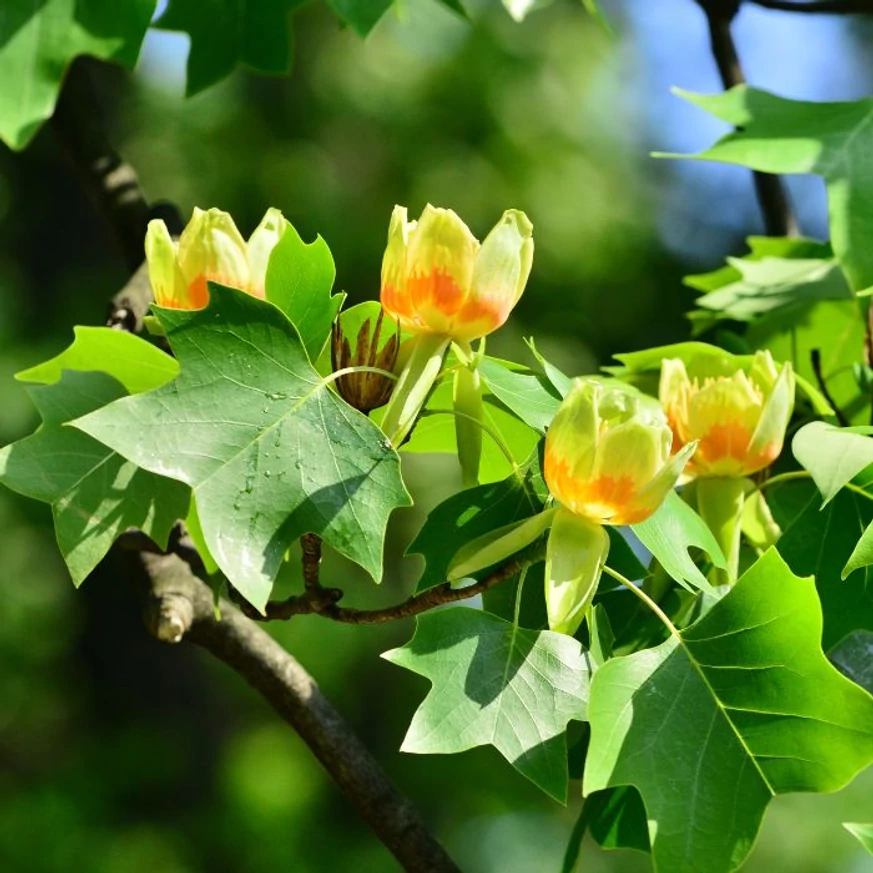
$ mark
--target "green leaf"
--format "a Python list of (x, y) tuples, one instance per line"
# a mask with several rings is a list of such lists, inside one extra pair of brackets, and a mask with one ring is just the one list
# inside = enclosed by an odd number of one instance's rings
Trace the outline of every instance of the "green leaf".
[[(542, 481), (536, 468), (537, 459), (535, 455), (523, 476), (512, 475), (502, 481), (461, 491), (437, 506), (430, 512), (421, 529), (407, 549), (405, 554), (421, 554), (427, 563), (417, 585), (418, 592), (442, 583), (448, 579), (450, 562), (464, 546), (494, 530), (531, 517), (541, 511), (543, 504)], [(472, 574), (475, 579), (481, 576), (480, 571)]]
[[(483, 444), (479, 475), (480, 483), (498, 482), (511, 474), (514, 470), (523, 466), (541, 438), (541, 434), (531, 428), (503, 406), (487, 389), (483, 399), (483, 422), (489, 430), (483, 434)], [(432, 393), (426, 405), (423, 415), (416, 424), (411, 437), (401, 448), (402, 452), (425, 453), (435, 452), (455, 455), (457, 451), (451, 380), (443, 380)], [(374, 414), (373, 419), (378, 421), (378, 415)], [(499, 445), (495, 440), (495, 436), (501, 441)]]
[(313, 243), (305, 244), (293, 227), (288, 226), (270, 256), (266, 279), (266, 299), (278, 307), (295, 326), (311, 361), (317, 362), (330, 334), (331, 326), (345, 298), (345, 294), (331, 295), (335, 274), (334, 260), (326, 243), (319, 235)]
[(533, 338), (528, 338), (524, 340), (537, 361), (542, 367), (545, 374), (551, 384), (558, 393), (561, 398), (565, 397), (572, 386), (572, 379), (566, 375), (554, 365), (547, 360), (537, 349)]
[[(614, 526), (608, 526), (606, 530), (610, 538), (610, 548), (607, 560), (607, 566), (619, 573), (631, 581), (641, 580), (648, 575), (648, 570), (643, 565), (623, 535)], [(621, 583), (615, 583), (617, 587), (621, 587)]]
[(366, 36), (392, 5), (393, 0), (327, 0), (328, 5), (344, 22), (348, 24), (361, 36)]
[(531, 370), (520, 369), (513, 365), (507, 366), (497, 359), (486, 357), (481, 362), (478, 368), (483, 381), (494, 395), (524, 422), (539, 433), (543, 433), (551, 422), (561, 402), (561, 397), (547, 378)]
[(4, 0), (0, 23), (0, 125), (0, 138), (13, 149), (23, 149), (33, 137), (43, 122), (52, 115), (66, 70), (76, 56), (87, 55), (119, 63), (130, 69), (136, 64), (142, 41), (156, 6), (155, 0)]
[(632, 849), (647, 854), (650, 850), (646, 810), (638, 791), (630, 785), (595, 792), (587, 798), (586, 803), (589, 807), (589, 830), (594, 840), (604, 849)]
[(688, 549), (692, 547), (700, 548), (708, 554), (717, 568), (726, 569), (727, 561), (711, 531), (697, 514), (675, 492), (671, 492), (656, 512), (646, 520), (630, 526), (639, 539), (672, 578), (688, 590), (709, 590), (711, 586), (690, 557)]
[(861, 568), (873, 565), (873, 524), (869, 524), (866, 528), (855, 546), (844, 567), (841, 572), (841, 578), (845, 580), (854, 571)]
[(585, 793), (623, 785), (635, 785), (646, 807), (655, 869), (688, 873), (728, 873), (740, 866), (750, 850), (768, 802), (774, 794), (798, 791), (837, 791), (873, 761), (873, 697), (841, 675), (824, 657), (819, 646), (822, 622), (813, 581), (794, 576), (775, 550), (770, 550), (698, 622), (655, 648), (610, 660), (593, 675), (589, 713), (592, 734), (584, 780)]
[(368, 570), (378, 582), (381, 576), (384, 529), (392, 509), (410, 503), (400, 476), (399, 459), (375, 425), (329, 390), (312, 367), (294, 327), (274, 305), (235, 290), (211, 284), (209, 307), (201, 311), (156, 310), (183, 370), (176, 382), (149, 394), (127, 398), (76, 422), (79, 427), (145, 468), (190, 484), (193, 489), (204, 538), (214, 559), (236, 589), (257, 608), (263, 609), (288, 546), (304, 532), (318, 533), (328, 545)]
[(873, 427), (840, 428), (823, 422), (813, 422), (799, 429), (792, 442), (792, 450), (796, 459), (810, 474), (821, 492), (825, 505), (833, 499), (837, 493), (863, 470), (873, 462), (873, 440), (869, 436), (873, 431)]
[(21, 381), (48, 384), (60, 381), (63, 370), (102, 371), (119, 381), (129, 393), (134, 394), (153, 389), (170, 381), (178, 375), (179, 366), (176, 360), (148, 342), (127, 332), (104, 327), (75, 326), (73, 343), (57, 356), (43, 363), (16, 374), (16, 378)]
[(841, 673), (873, 695), (873, 632), (858, 629), (845, 637), (834, 647), (828, 653), (828, 657)]
[[(750, 236), (745, 240), (751, 251), (740, 260), (744, 262), (760, 261), (765, 258), (794, 259), (833, 259), (833, 253), (830, 245), (810, 238), (798, 237), (780, 237)], [(734, 259), (729, 259), (728, 264), (711, 272), (686, 276), (682, 281), (686, 286), (702, 292), (710, 292), (726, 286), (742, 278), (742, 271), (734, 263)]]
[(487, 612), (459, 607), (419, 615), (415, 635), (405, 646), (385, 653), (382, 657), (429, 679), (434, 686), (415, 714), (401, 749), (413, 753), (456, 753), (481, 745), (493, 745), (513, 766), (550, 796), (565, 803), (568, 777), (566, 731), (568, 721), (586, 719), (590, 664), (579, 642), (563, 634), (519, 628)]
[(186, 95), (191, 96), (209, 87), (229, 75), (238, 64), (244, 64), (262, 74), (283, 75), (290, 71), (292, 59), (290, 13), (302, 4), (302, 0), (211, 0), (207, 10), (201, 0), (170, 0), (168, 7), (157, 23), (157, 28), (188, 33), (191, 42), (187, 65)]
[[(841, 574), (859, 538), (873, 519), (873, 500), (846, 490), (840, 491), (832, 501), (822, 509), (820, 496), (809, 483), (796, 483), (774, 488), (766, 493), (768, 502), (784, 532), (776, 545), (780, 553), (794, 572), (801, 575), (814, 575), (824, 618), (823, 647), (827, 652), (848, 634), (857, 629), (873, 630), (873, 569), (866, 567), (856, 570), (843, 581)], [(785, 492), (800, 491), (806, 484), (807, 501), (801, 512), (789, 523), (782, 521), (783, 501), (790, 499)]]
[(682, 156), (742, 165), (762, 172), (796, 174), (816, 174), (824, 179), (827, 187), (833, 250), (844, 267), (854, 290), (859, 291), (873, 285), (873, 254), (869, 242), (873, 229), (873, 212), (857, 206), (873, 199), (873, 167), (868, 158), (873, 142), (870, 120), (873, 115), (873, 98), (850, 103), (818, 103), (788, 100), (744, 85), (710, 97), (677, 90), (678, 95), (738, 129), (725, 136), (709, 149), (696, 155)]
[(833, 259), (791, 259), (770, 257), (756, 260), (729, 258), (728, 262), (741, 274), (738, 279), (700, 297), (696, 302), (698, 310), (691, 314), (698, 328), (708, 328), (720, 320), (727, 319), (746, 322), (783, 314), (821, 300), (838, 299), (853, 300), (853, 295), (837, 262)]
[(0, 482), (20, 494), (51, 504), (58, 543), (75, 585), (80, 585), (105, 555), (116, 538), (128, 528), (140, 529), (164, 549), (173, 524), (187, 514), (190, 492), (185, 485), (140, 469), (91, 437), (65, 424), (126, 395), (125, 389), (117, 380), (104, 373), (66, 370), (58, 381), (27, 389), (44, 422), (36, 433), (0, 450)]
[(844, 823), (843, 827), (859, 841), (869, 854), (873, 855), (873, 824), (848, 823)]

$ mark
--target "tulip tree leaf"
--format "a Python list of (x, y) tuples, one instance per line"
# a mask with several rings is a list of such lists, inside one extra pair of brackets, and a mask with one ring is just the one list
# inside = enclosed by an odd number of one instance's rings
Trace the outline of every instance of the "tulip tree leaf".
[(265, 74), (281, 75), (289, 72), (292, 58), (290, 13), (300, 5), (303, 0), (211, 0), (207, 12), (201, 0), (169, 0), (169, 5), (155, 26), (166, 30), (186, 32), (190, 37), (190, 51), (188, 56), (186, 94), (190, 96), (207, 88), (229, 75), (239, 63)]
[(368, 570), (377, 580), (381, 577), (384, 530), (391, 510), (410, 503), (399, 473), (399, 458), (374, 424), (339, 398), (313, 370), (295, 328), (274, 305), (238, 291), (211, 284), (210, 305), (202, 311), (155, 310), (182, 368), (180, 378), (157, 391), (120, 401), (78, 421), (75, 425), (151, 471), (186, 482), (193, 487), (204, 538), (214, 559), (237, 590), (256, 607), (263, 609), (288, 546), (304, 532), (318, 533), (328, 545)]
[[(393, 0), (327, 0), (328, 5), (344, 22), (348, 24), (361, 36), (366, 36), (392, 5)], [(455, 8), (454, 4), (447, 3), (451, 8)]]
[(591, 740), (584, 779), (584, 793), (622, 785), (635, 785), (645, 803), (655, 869), (688, 873), (729, 873), (739, 867), (750, 850), (767, 805), (774, 794), (798, 791), (828, 792), (839, 789), (873, 761), (873, 697), (841, 675), (824, 657), (819, 646), (822, 621), (813, 579), (796, 577), (773, 549), (744, 574), (732, 590), (694, 624), (655, 648), (608, 661), (593, 676), (589, 709)]
[[(873, 567), (861, 567), (842, 579), (842, 572), (865, 529), (873, 520), (873, 501), (848, 490), (840, 490), (832, 501), (822, 508), (819, 493), (808, 482), (776, 486), (767, 493), (767, 499), (776, 520), (784, 529), (776, 547), (795, 574), (814, 575), (824, 619), (823, 646), (827, 652), (848, 634), (857, 629), (873, 630)], [(804, 507), (788, 524), (785, 520), (782, 507), (789, 498), (785, 491), (803, 492), (804, 486), (807, 497)]]
[(480, 362), (479, 371), (481, 377), (491, 392), (524, 422), (539, 433), (543, 433), (554, 417), (561, 402), (561, 396), (546, 377), (531, 370), (520, 369), (513, 365), (509, 368), (496, 359), (486, 357)]
[(873, 631), (859, 630), (851, 633), (845, 637), (827, 653), (832, 663), (848, 678), (873, 695)]
[(727, 262), (739, 272), (739, 278), (702, 296), (696, 301), (697, 309), (692, 315), (698, 330), (709, 328), (723, 318), (746, 322), (782, 314), (820, 300), (838, 299), (851, 300), (853, 296), (840, 267), (834, 259), (796, 259), (768, 257), (756, 260), (729, 258)]
[(21, 381), (48, 384), (56, 382), (61, 378), (63, 370), (98, 370), (106, 373), (118, 380), (130, 394), (134, 394), (146, 391), (167, 383), (178, 375), (179, 366), (176, 360), (151, 344), (129, 333), (105, 327), (75, 326), (74, 331), (74, 341), (67, 349), (48, 361), (18, 373), (15, 377)]
[(24, 149), (44, 121), (52, 115), (66, 70), (76, 56), (87, 55), (119, 63), (131, 69), (135, 66), (143, 39), (156, 6), (155, 0), (4, 0), (0, 23), (0, 126), (0, 139), (14, 149)]
[(417, 711), (401, 747), (403, 751), (418, 753), (456, 753), (482, 745), (493, 745), (518, 770), (549, 795), (562, 802), (566, 801), (568, 776), (566, 730), (569, 721), (586, 719), (590, 664), (579, 642), (571, 637), (547, 631), (525, 630), (487, 612), (459, 607), (419, 615), (414, 638), (403, 647), (386, 652), (382, 657), (429, 679), (433, 687)]
[(797, 460), (810, 474), (821, 492), (825, 504), (831, 501), (837, 493), (863, 470), (873, 463), (873, 440), (869, 436), (873, 431), (873, 427), (839, 428), (823, 422), (813, 422), (799, 429), (792, 442), (792, 450)]
[[(426, 563), (416, 589), (421, 591), (443, 583), (448, 579), (449, 567), (454, 556), (467, 544), (499, 528), (529, 518), (541, 511), (543, 504), (542, 495), (536, 490), (542, 487), (541, 479), (532, 467), (521, 477), (513, 475), (502, 481), (464, 490), (442, 502), (431, 511), (420, 531), (407, 549), (407, 554), (421, 554)], [(481, 571), (470, 575), (477, 579), (482, 575)]]
[(873, 231), (873, 212), (858, 205), (869, 202), (873, 196), (873, 175), (868, 157), (873, 144), (873, 128), (869, 125), (873, 112), (873, 98), (850, 103), (818, 103), (790, 100), (742, 85), (721, 94), (708, 96), (678, 91), (679, 95), (720, 119), (739, 128), (726, 135), (707, 150), (687, 157), (742, 165), (763, 172), (820, 175), (827, 186), (833, 250), (857, 292), (873, 285), (873, 251), (868, 244)]
[(331, 327), (345, 298), (345, 294), (331, 295), (335, 274), (334, 260), (325, 241), (319, 235), (313, 243), (305, 244), (293, 227), (289, 226), (271, 253), (266, 278), (266, 299), (283, 311), (296, 328), (312, 363), (317, 361), (330, 333)]
[(716, 567), (726, 570), (727, 562), (718, 544), (709, 528), (697, 514), (675, 492), (671, 492), (654, 514), (644, 521), (630, 526), (633, 531), (671, 577), (688, 590), (707, 590), (711, 587), (692, 559), (688, 550), (692, 547), (700, 548), (708, 554)]
[(873, 855), (873, 824), (849, 823), (844, 823), (843, 827), (859, 841), (869, 854)]
[(75, 584), (81, 584), (107, 552), (116, 538), (128, 528), (140, 529), (159, 545), (165, 548), (172, 526), (189, 511), (190, 490), (183, 484), (142, 469), (84, 433), (66, 425), (70, 421), (127, 395), (123, 385), (107, 373), (66, 370), (57, 381), (27, 389), (44, 422), (36, 433), (0, 450), (0, 483), (21, 494), (51, 504), (59, 547)]

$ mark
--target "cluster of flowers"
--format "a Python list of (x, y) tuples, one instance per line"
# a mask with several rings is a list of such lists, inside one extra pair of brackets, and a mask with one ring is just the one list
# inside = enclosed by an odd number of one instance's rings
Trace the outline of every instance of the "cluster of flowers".
[[(767, 350), (748, 358), (702, 356), (689, 361), (666, 359), (662, 362), (659, 393), (662, 408), (652, 411), (633, 391), (604, 386), (595, 377), (576, 379), (546, 434), (544, 477), (557, 504), (547, 546), (546, 592), (551, 628), (573, 634), (584, 618), (607, 555), (609, 540), (603, 526), (637, 524), (652, 515), (680, 480), (696, 480), (700, 510), (712, 526), (729, 560), (728, 582), (735, 578), (739, 545), (738, 500), (750, 475), (770, 465), (779, 456), (793, 407), (794, 377), (789, 362), (777, 367)], [(533, 259), (532, 225), (523, 212), (509, 209), (481, 244), (453, 211), (428, 206), (417, 222), (408, 220), (405, 207), (394, 208), (382, 267), (381, 300), (384, 313), (412, 337), (408, 356), (387, 402), (381, 428), (396, 447), (407, 438), (439, 373), (450, 344), (461, 364), (455, 371), (454, 391), (459, 455), (466, 483), (475, 484), (481, 447), (481, 387), (476, 369), (481, 352), (470, 347), (504, 324), (524, 291)], [(226, 212), (198, 210), (176, 243), (161, 221), (152, 222), (145, 244), (154, 297), (158, 306), (193, 309), (208, 305), (207, 281), (215, 281), (263, 298), (269, 255), (288, 225), (279, 211), (269, 210), (247, 244)]]

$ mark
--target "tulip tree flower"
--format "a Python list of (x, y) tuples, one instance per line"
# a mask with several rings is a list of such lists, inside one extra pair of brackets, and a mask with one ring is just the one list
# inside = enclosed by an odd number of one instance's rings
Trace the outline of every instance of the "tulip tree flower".
[(698, 449), (689, 465), (689, 474), (697, 479), (695, 491), (700, 514), (713, 531), (728, 560), (727, 577), (714, 570), (714, 581), (732, 583), (738, 572), (741, 524), (745, 495), (751, 489), (748, 476), (769, 466), (781, 453), (794, 402), (795, 380), (791, 363), (776, 366), (769, 351), (758, 351), (750, 360), (727, 355), (700, 355), (687, 362), (677, 359), (665, 359), (662, 364), (659, 395), (679, 446), (693, 440), (698, 442)]
[(172, 239), (163, 220), (152, 220), (148, 226), (145, 243), (145, 249), (150, 279), (156, 304), (161, 307), (181, 309), (202, 309), (209, 303), (207, 282), (212, 281), (241, 290), (263, 299), (265, 295), (265, 280), (270, 254), (289, 224), (278, 209), (270, 208), (246, 244), (230, 215), (218, 209), (203, 210), (195, 208), (191, 219), (176, 242)]
[(475, 483), (481, 446), (481, 388), (470, 343), (493, 332), (505, 322), (525, 288), (533, 258), (532, 225), (524, 213), (508, 209), (481, 245), (454, 211), (427, 206), (418, 221), (408, 221), (406, 207), (395, 207), (389, 227), (388, 242), (382, 266), (381, 302), (385, 312), (414, 337), (409, 359), (396, 384), (383, 421), (383, 430), (395, 446), (399, 446), (411, 429), (441, 369), (447, 347), (454, 341), (461, 363), (456, 374), (454, 390), (459, 454), (467, 482)]
[(641, 408), (639, 398), (629, 390), (608, 389), (593, 380), (577, 379), (560, 407), (546, 437), (544, 476), (550, 491), (559, 504), (551, 529), (546, 552), (546, 599), (550, 629), (571, 634), (579, 627), (590, 606), (608, 553), (609, 539), (603, 525), (625, 525), (641, 522), (654, 513), (677, 482), (696, 445), (690, 441), (677, 453), (671, 455), (673, 435), (666, 419)]

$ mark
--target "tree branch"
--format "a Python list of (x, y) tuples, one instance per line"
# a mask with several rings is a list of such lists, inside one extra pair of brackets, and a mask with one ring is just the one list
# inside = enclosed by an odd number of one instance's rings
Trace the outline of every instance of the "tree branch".
[[(728, 89), (746, 82), (731, 31), (731, 23), (739, 9), (741, 0), (695, 0), (705, 13), (709, 28), (711, 47), (724, 88)], [(779, 176), (754, 171), (753, 176), (757, 198), (761, 209), (767, 235), (774, 236), (798, 236), (799, 228), (783, 183)]]
[(526, 562), (523, 557), (506, 563), (480, 581), (464, 588), (454, 588), (447, 582), (411, 596), (407, 600), (390, 607), (369, 610), (340, 607), (337, 603), (343, 592), (336, 589), (321, 589), (321, 591), (340, 595), (331, 599), (315, 599), (308, 590), (298, 596), (268, 603), (265, 616), (260, 615), (250, 607), (242, 607), (249, 617), (256, 620), (287, 620), (296, 615), (316, 614), (338, 622), (354, 624), (379, 624), (413, 616), (437, 607), (469, 599), (484, 592), (518, 573)]
[(845, 414), (835, 402), (828, 388), (822, 369), (820, 349), (816, 348), (810, 351), (810, 361), (820, 392), (834, 411), (835, 416), (840, 426), (846, 427), (851, 424)]
[(801, 13), (840, 14), (873, 14), (873, 0), (812, 0), (808, 2), (793, 0), (749, 0), (757, 5), (768, 9)]
[(161, 641), (178, 642), (185, 638), (209, 651), (239, 674), (266, 699), (278, 714), (298, 732), (346, 796), (350, 799), (371, 828), (408, 873), (460, 873), (459, 869), (428, 830), (416, 807), (398, 791), (366, 748), (325, 697), (307, 671), (264, 630), (245, 617), (228, 601), (220, 602), (220, 618), (216, 618), (213, 594), (180, 557), (143, 552), (140, 559), (148, 581), (146, 624), (150, 631)]
[[(213, 592), (191, 571), (202, 563), (180, 524), (170, 544), (175, 553), (163, 554), (148, 538), (134, 532), (122, 536), (128, 549), (137, 549), (138, 565), (148, 581), (146, 623), (155, 637), (170, 643), (186, 638), (208, 650), (242, 676), (298, 732), (346, 796), (408, 873), (461, 873), (458, 868), (425, 825), (414, 805), (399, 792), (351, 729), (344, 722), (303, 667), (273, 639), (226, 601), (220, 603), (221, 618), (216, 618)], [(107, 325), (139, 333), (152, 296), (143, 254), (143, 242), (149, 218), (164, 217), (171, 234), (179, 234), (183, 226), (173, 206), (149, 208), (132, 169), (121, 161), (103, 133), (87, 69), (79, 62), (68, 76), (53, 124), (89, 190), (112, 228), (133, 277), (111, 303)], [(307, 594), (342, 595), (317, 584), (320, 543), (317, 537), (304, 543), (304, 575), (315, 582)]]

